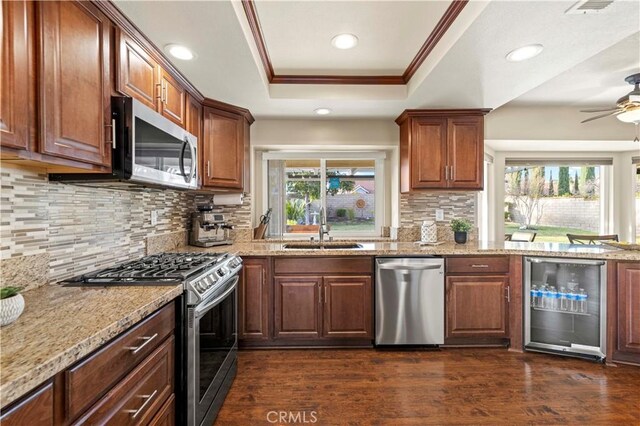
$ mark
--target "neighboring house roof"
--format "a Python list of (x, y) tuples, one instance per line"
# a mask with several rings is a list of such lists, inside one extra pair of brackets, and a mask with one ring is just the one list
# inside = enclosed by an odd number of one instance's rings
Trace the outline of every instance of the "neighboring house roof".
[[(368, 194), (376, 192), (375, 191), (375, 182), (372, 180), (358, 180), (360, 181), (356, 181), (356, 185), (354, 189), (354, 192), (364, 193)], [(360, 188), (366, 192), (359, 191)]]

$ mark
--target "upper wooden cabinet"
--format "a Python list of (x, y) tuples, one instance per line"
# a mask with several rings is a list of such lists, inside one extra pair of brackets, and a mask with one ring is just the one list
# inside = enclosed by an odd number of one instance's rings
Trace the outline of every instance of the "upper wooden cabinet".
[(203, 113), (203, 138), (200, 147), (202, 186), (211, 189), (234, 190), (249, 192), (249, 127), (254, 118), (246, 110), (229, 106), (219, 107), (227, 104), (221, 104), (217, 107), (211, 107), (205, 100), (205, 107)]
[(31, 73), (33, 39), (33, 3), (24, 1), (2, 1), (3, 26), (2, 39), (2, 48), (0, 112), (0, 143), (4, 146), (25, 149), (29, 149), (29, 123), (31, 112), (29, 95), (33, 93)]
[(117, 55), (117, 76), (116, 83), (118, 91), (136, 99), (182, 127), (186, 127), (187, 92), (183, 86), (168, 72), (141, 46), (122, 30), (118, 29)]
[(110, 21), (94, 5), (83, 2), (38, 2), (41, 39), (40, 62), (40, 88), (39, 92), (42, 140), (41, 149), (44, 153), (106, 166), (111, 166), (111, 140), (106, 135), (111, 135), (110, 80)]
[(491, 110), (485, 109), (475, 110), (407, 110), (395, 121), (400, 127), (400, 150), (401, 192), (430, 189), (454, 189), (483, 190), (484, 138), (483, 116)]

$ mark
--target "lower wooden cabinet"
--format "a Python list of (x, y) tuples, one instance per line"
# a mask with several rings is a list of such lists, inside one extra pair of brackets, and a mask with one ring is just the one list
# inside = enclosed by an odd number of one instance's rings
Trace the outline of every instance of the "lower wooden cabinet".
[(275, 296), (275, 321), (274, 338), (299, 338), (314, 339), (321, 336), (321, 304), (320, 294), (322, 283), (322, 276), (292, 276), (290, 277), (278, 277), (274, 278)]
[(508, 337), (508, 302), (507, 298), (508, 280), (507, 276), (448, 276), (446, 282), (446, 337)]
[(0, 417), (0, 423), (4, 426), (22, 426), (26, 425), (33, 426), (37, 426), (54, 425), (53, 394), (53, 383), (48, 383), (43, 386), (14, 405), (6, 411), (3, 411)]
[(608, 343), (609, 347), (608, 356), (612, 361), (617, 362), (640, 364), (640, 263), (632, 263), (621, 262), (610, 265), (609, 279), (608, 304), (609, 313), (608, 318), (609, 323), (608, 330), (609, 336)]
[(370, 276), (330, 276), (323, 278), (323, 336), (331, 338), (372, 338), (372, 307), (373, 303), (372, 290), (372, 281)]
[(175, 303), (170, 303), (149, 316), (71, 367), (59, 373), (48, 383), (2, 410), (0, 421), (2, 425), (27, 425), (31, 426), (96, 424), (105, 425), (175, 425), (174, 369), (175, 365)]
[(373, 313), (372, 258), (361, 256), (300, 258), (294, 257), (245, 257), (239, 289), (239, 338), (241, 346), (303, 346), (322, 345), (359, 346), (372, 344), (373, 334)]
[(243, 267), (239, 287), (239, 301), (238, 318), (239, 340), (266, 340), (270, 338), (270, 328), (271, 288), (269, 266), (269, 258), (243, 258)]

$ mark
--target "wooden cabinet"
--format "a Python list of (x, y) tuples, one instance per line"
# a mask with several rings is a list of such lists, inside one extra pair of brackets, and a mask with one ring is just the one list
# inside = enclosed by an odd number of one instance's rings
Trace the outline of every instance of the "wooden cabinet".
[(201, 169), (203, 177), (203, 187), (213, 189), (217, 188), (227, 190), (249, 191), (249, 181), (248, 177), (249, 167), (248, 161), (249, 137), (249, 128), (252, 118), (249, 120), (245, 114), (237, 113), (231, 111), (205, 106), (203, 113), (203, 135), (201, 149)]
[(271, 288), (268, 258), (243, 258), (243, 266), (238, 293), (239, 299), (239, 313), (238, 317), (239, 339), (244, 340), (268, 340), (270, 337), (270, 326)]
[(117, 30), (117, 54), (116, 58), (117, 70), (117, 76), (116, 83), (118, 91), (136, 99), (152, 109), (156, 109), (156, 100), (160, 97), (156, 82), (159, 66), (157, 62), (141, 47), (134, 41), (122, 30)]
[(373, 304), (371, 276), (329, 276), (323, 278), (323, 336), (331, 338), (372, 338), (372, 308)]
[(464, 256), (462, 257), (447, 257), (446, 262), (445, 307), (445, 344), (470, 344), (474, 345), (483, 344), (503, 344), (509, 336), (509, 311), (511, 307), (511, 292), (509, 275), (510, 269), (510, 258), (506, 256)]
[(104, 166), (111, 166), (111, 139), (106, 136), (111, 134), (110, 94), (110, 21), (94, 5), (85, 2), (63, 1), (37, 2), (41, 37), (39, 57), (39, 95), (41, 142), (41, 151), (47, 154)]
[(176, 414), (175, 401), (175, 396), (171, 395), (155, 417), (151, 421), (148, 426), (170, 426), (174, 425), (175, 421)]
[(608, 303), (608, 358), (615, 362), (640, 364), (640, 263), (617, 262), (611, 262), (609, 266)]
[(400, 125), (400, 152), (401, 192), (429, 189), (454, 189), (479, 190), (483, 189), (484, 137), (483, 116), (490, 111), (484, 108), (475, 110), (406, 110), (395, 122)]
[(3, 411), (0, 417), (0, 423), (4, 426), (22, 426), (26, 425), (33, 426), (45, 426), (54, 424), (53, 393), (53, 383), (48, 383), (21, 400), (14, 404), (8, 409)]
[(313, 339), (321, 336), (321, 324), (320, 295), (322, 283), (322, 277), (316, 276), (293, 276), (289, 277), (275, 277), (274, 282), (275, 292), (274, 307), (275, 311), (274, 316), (274, 338), (298, 338)]
[(127, 34), (123, 30), (119, 29), (116, 55), (117, 61), (116, 67), (118, 71), (117, 86), (118, 91), (134, 98), (151, 108), (157, 111), (165, 117), (182, 127), (186, 127), (187, 90), (168, 72), (141, 46)]
[(2, 8), (3, 25), (2, 34), (2, 48), (0, 114), (0, 145), (9, 147), (23, 149), (29, 149), (30, 141), (30, 116), (33, 112), (30, 106), (31, 102), (29, 95), (33, 93), (32, 83), (33, 79), (32, 72), (33, 32), (33, 3), (25, 1), (2, 1)]
[(508, 337), (508, 302), (507, 298), (508, 278), (504, 276), (449, 276), (446, 280), (446, 337)]

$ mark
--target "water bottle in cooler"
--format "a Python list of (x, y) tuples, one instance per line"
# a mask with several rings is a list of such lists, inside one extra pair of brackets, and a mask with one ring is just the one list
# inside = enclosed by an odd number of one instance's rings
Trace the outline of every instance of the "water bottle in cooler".
[(530, 292), (530, 306), (533, 307), (537, 307), (537, 287), (536, 285), (532, 285)]
[(578, 290), (580, 291), (578, 295), (577, 294), (578, 300), (578, 311), (581, 313), (587, 313), (587, 302), (588, 296), (585, 290), (581, 288)]
[(551, 285), (549, 292), (549, 304), (548, 308), (552, 310), (556, 310), (558, 309), (557, 305), (558, 299), (558, 293), (555, 287)]
[(559, 309), (562, 311), (567, 311), (568, 309), (568, 305), (567, 292), (565, 287), (561, 287), (560, 289), (559, 298)]

